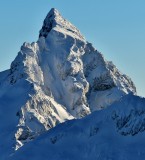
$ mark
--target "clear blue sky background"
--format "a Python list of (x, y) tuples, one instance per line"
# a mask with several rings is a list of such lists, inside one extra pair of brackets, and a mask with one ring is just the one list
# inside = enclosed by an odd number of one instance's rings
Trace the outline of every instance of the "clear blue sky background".
[(145, 96), (145, 0), (71, 0), (5, 0), (0, 0), (0, 71), (2, 71), (9, 68), (10, 64), (16, 56), (19, 49), (25, 40), (28, 42), (37, 41), (38, 37), (38, 33), (42, 25), (42, 23), (46, 15), (52, 7), (57, 8), (62, 14), (65, 18), (69, 20), (79, 28), (88, 41), (92, 42), (97, 49), (102, 52), (107, 59), (113, 61), (116, 66), (124, 73), (130, 76), (134, 82), (137, 88), (139, 95)]

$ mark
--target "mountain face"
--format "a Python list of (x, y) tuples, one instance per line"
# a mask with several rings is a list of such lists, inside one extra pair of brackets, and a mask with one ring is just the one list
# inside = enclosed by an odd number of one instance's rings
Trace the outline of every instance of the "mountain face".
[(0, 139), (2, 140), (0, 143), (0, 154), (3, 160), (4, 159), (13, 152), (13, 149), (17, 150), (26, 143), (32, 140), (41, 134), (57, 125), (58, 124), (73, 119), (79, 119), (95, 111), (104, 109), (115, 102), (120, 100), (121, 97), (130, 93), (136, 94), (136, 89), (133, 83), (129, 77), (121, 73), (112, 62), (106, 61), (101, 53), (94, 48), (91, 43), (87, 42), (76, 27), (62, 17), (56, 9), (51, 9), (44, 21), (42, 28), (39, 34), (39, 38), (37, 42), (23, 44), (15, 60), (13, 61), (9, 70), (0, 73), (0, 115), (1, 119), (0, 128)]

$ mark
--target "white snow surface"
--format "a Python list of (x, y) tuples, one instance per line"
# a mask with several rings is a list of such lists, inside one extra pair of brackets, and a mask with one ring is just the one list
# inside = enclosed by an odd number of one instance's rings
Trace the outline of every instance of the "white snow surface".
[(71, 120), (57, 126), (46, 133), (45, 133), (35, 140), (27, 144), (23, 147), (19, 149), (16, 153), (9, 158), (9, 160), (19, 160), (28, 158), (32, 160), (49, 160), (47, 159), (56, 160), (118, 160), (143, 160), (145, 156), (145, 145), (144, 141), (145, 137), (145, 98), (138, 97), (131, 94), (125, 96), (117, 102), (110, 106), (106, 109), (99, 111), (97, 111), (86, 117), (78, 120)]
[(102, 54), (93, 47), (91, 43), (87, 42), (78, 29), (73, 25), (61, 16), (59, 12), (55, 9), (51, 9), (44, 21), (43, 27), (40, 31), (39, 38), (37, 42), (23, 44), (15, 60), (13, 61), (9, 70), (0, 73), (0, 115), (1, 119), (0, 128), (0, 159), (4, 160), (13, 152), (42, 134), (43, 133), (59, 124), (68, 120), (81, 118), (97, 110), (101, 110), (106, 108), (118, 100), (123, 96), (129, 93), (136, 94), (136, 89), (133, 83), (129, 77), (121, 73), (112, 62), (105, 60)]

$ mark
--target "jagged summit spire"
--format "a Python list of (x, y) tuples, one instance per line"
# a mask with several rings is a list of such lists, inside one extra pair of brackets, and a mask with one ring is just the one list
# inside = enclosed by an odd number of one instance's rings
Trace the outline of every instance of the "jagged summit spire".
[(57, 22), (56, 24), (56, 20), (57, 18), (56, 17), (60, 16), (60, 14), (58, 10), (54, 8), (52, 8), (47, 15), (43, 23), (42, 29), (40, 31), (39, 37), (45, 37), (46, 38), (48, 34), (55, 25), (56, 27)]
[(46, 38), (49, 32), (54, 28), (58, 31), (59, 29), (59, 32), (63, 32), (64, 33), (72, 36), (79, 39), (84, 40), (86, 39), (81, 35), (81, 34), (79, 30), (67, 20), (64, 18), (62, 16), (58, 10), (54, 8), (52, 8), (47, 15), (45, 19), (41, 30), (40, 31), (39, 37), (44, 37)]
[(53, 8), (49, 11), (49, 12), (47, 16), (47, 17), (52, 16), (56, 16), (60, 15), (59, 11), (57, 9)]

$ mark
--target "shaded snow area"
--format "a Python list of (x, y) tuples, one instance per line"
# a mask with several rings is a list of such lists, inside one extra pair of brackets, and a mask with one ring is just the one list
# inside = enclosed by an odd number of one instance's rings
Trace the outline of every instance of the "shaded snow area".
[[(33, 156), (37, 155), (38, 160), (42, 151), (45, 157), (49, 156), (56, 160), (60, 158), (54, 157), (56, 155), (62, 159), (72, 158), (77, 155), (82, 157), (84, 152), (84, 158), (88, 158), (89, 152), (91, 157), (102, 156), (103, 150), (109, 156), (107, 145), (110, 145), (108, 140), (116, 141), (120, 139), (116, 137), (123, 137), (122, 148), (126, 141), (124, 137), (138, 137), (138, 132), (144, 132), (143, 122), (144, 123), (143, 117), (144, 113), (135, 112), (137, 106), (138, 102), (142, 103), (142, 99), (135, 96), (130, 96), (137, 105), (133, 105), (131, 100), (127, 100), (126, 105), (119, 104), (121, 98), (129, 94), (136, 95), (136, 89), (134, 84), (129, 77), (121, 73), (113, 63), (106, 60), (101, 53), (94, 48), (91, 43), (87, 42), (84, 37), (77, 28), (61, 16), (59, 12), (55, 9), (51, 9), (45, 19), (39, 34), (39, 38), (37, 42), (23, 44), (17, 56), (11, 65), (10, 69), (0, 73), (0, 115), (1, 119), (0, 126), (0, 160), (7, 160), (8, 157), (14, 155), (19, 156), (25, 149), (25, 155), (28, 159), (31, 153), (26, 152), (27, 148), (34, 146), (33, 153), (40, 149), (40, 154), (36, 152)], [(93, 125), (95, 121), (100, 121), (99, 128), (104, 128), (99, 134), (97, 139), (87, 137), (87, 128)], [(62, 131), (66, 136), (60, 134), (51, 138), (53, 142), (49, 142), (49, 135)], [(109, 106), (117, 102), (118, 111), (112, 112)], [(102, 121), (104, 116), (109, 115), (113, 117), (107, 121)], [(41, 150), (39, 144), (36, 147), (34, 143), (44, 143)], [(85, 119), (78, 120), (90, 114), (95, 111), (97, 111)], [(54, 150), (58, 148), (58, 154), (52, 155)], [(92, 129), (92, 134), (96, 134), (93, 132), (98, 132), (98, 129)], [(128, 114), (122, 119), (120, 116), (124, 113)], [(52, 128), (61, 123), (64, 123), (53, 130)], [(67, 151), (72, 147), (72, 154)], [(135, 111), (130, 113), (131, 106)], [(61, 141), (62, 137), (65, 137), (63, 144)], [(138, 124), (137, 119), (139, 119), (142, 124)], [(135, 124), (138, 128), (132, 130)], [(83, 147), (88, 141), (88, 147)], [(100, 152), (95, 152), (100, 146)], [(74, 144), (69, 140), (73, 138)], [(59, 138), (61, 143), (56, 143)], [(110, 146), (110, 152), (114, 153)], [(77, 153), (79, 146), (81, 150)], [(45, 136), (48, 135), (48, 142)], [(65, 146), (66, 150), (61, 150)], [(131, 145), (134, 140), (131, 139)], [(72, 121), (67, 120), (77, 119)], [(109, 127), (107, 132), (107, 125)], [(24, 154), (19, 160), (23, 158)], [(130, 129), (128, 126), (132, 126)], [(115, 129), (112, 128), (114, 125)], [(45, 146), (46, 139), (46, 148)]]
[(86, 117), (82, 119), (78, 120), (71, 120), (59, 125), (52, 129), (48, 132), (42, 135), (34, 141), (31, 142), (18, 150), (15, 155), (10, 158), (10, 160), (15, 160), (26, 159), (28, 158), (34, 160), (49, 160), (47, 159), (56, 160), (95, 160), (93, 159), (100, 160), (143, 160), (145, 156), (145, 145), (144, 141), (145, 137), (145, 98), (141, 98), (136, 96), (131, 95), (127, 95), (106, 109), (99, 111), (97, 111)]

